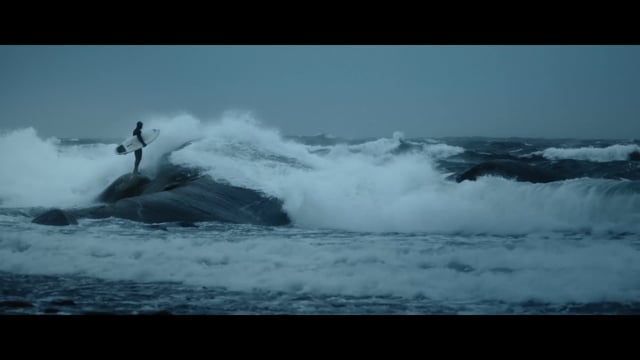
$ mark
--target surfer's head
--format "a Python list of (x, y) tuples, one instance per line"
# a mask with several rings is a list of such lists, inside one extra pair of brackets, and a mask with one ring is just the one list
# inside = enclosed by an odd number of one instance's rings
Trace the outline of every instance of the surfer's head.
[(137, 124), (137, 128), (141, 129), (143, 127), (143, 123), (140, 121), (138, 121)]

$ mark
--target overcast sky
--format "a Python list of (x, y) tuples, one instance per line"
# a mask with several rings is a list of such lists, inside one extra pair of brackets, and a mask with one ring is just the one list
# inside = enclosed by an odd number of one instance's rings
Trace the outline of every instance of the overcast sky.
[(640, 138), (640, 46), (350, 46), (77, 46), (0, 46), (0, 130), (34, 127), (41, 136), (74, 137), (128, 137), (138, 119), (154, 114), (168, 115), (185, 112), (204, 120), (219, 118), (226, 110), (248, 110), (268, 126), (278, 128), (284, 135), (311, 135), (323, 133), (347, 137), (391, 136), (394, 131), (402, 131), (408, 137), (471, 136), (573, 138)]

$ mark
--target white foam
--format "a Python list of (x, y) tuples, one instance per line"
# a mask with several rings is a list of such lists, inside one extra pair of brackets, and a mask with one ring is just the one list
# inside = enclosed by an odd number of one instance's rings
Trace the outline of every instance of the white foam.
[(424, 145), (423, 149), (431, 158), (436, 159), (442, 159), (457, 155), (462, 153), (466, 150), (461, 147), (438, 143), (439, 144), (434, 144)]
[(238, 291), (264, 290), (335, 295), (373, 296), (386, 295), (408, 297), (423, 296), (436, 301), (478, 302), (488, 300), (515, 302), (533, 300), (548, 302), (636, 301), (640, 295), (640, 252), (630, 244), (629, 239), (618, 241), (584, 234), (574, 238), (565, 238), (558, 234), (538, 234), (514, 239), (485, 236), (468, 237), (421, 235), (407, 236), (326, 233), (327, 235), (287, 228), (266, 232), (251, 227), (230, 231), (203, 232), (197, 229), (173, 229), (168, 232), (137, 228), (129, 224), (92, 227), (90, 221), (83, 220), (77, 228), (65, 229), (28, 224), (14, 231), (3, 231), (0, 237), (0, 270), (16, 273), (61, 275), (70, 274), (94, 276), (102, 279), (145, 281), (175, 281), (198, 286), (219, 286)]
[(125, 158), (114, 156), (115, 145), (96, 144), (86, 145), (59, 146), (59, 142), (56, 138), (41, 139), (33, 128), (26, 128), (0, 134), (0, 184), (0, 197), (3, 201), (2, 205), (7, 207), (38, 206), (66, 206), (89, 201), (116, 176), (126, 171), (130, 166)]
[(536, 155), (541, 155), (546, 158), (552, 160), (557, 160), (568, 159), (590, 161), (597, 162), (626, 161), (631, 153), (640, 151), (640, 147), (632, 144), (624, 145), (620, 144), (616, 144), (603, 148), (597, 148), (592, 146), (577, 148), (558, 148), (552, 147), (539, 152), (533, 153)]

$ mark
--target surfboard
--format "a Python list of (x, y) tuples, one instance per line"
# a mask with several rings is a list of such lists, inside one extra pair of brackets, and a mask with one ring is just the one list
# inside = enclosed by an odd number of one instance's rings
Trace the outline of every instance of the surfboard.
[[(130, 153), (143, 147), (142, 143), (138, 140), (137, 136), (131, 136), (118, 145), (115, 150), (116, 154), (122, 155)], [(152, 129), (150, 130), (143, 130), (141, 133), (142, 138), (147, 145), (154, 141), (159, 135), (160, 131), (159, 129)]]

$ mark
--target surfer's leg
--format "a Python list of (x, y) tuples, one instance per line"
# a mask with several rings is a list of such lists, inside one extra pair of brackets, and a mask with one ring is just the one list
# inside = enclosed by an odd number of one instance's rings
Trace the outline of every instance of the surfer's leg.
[(134, 173), (138, 173), (138, 169), (141, 159), (142, 155), (142, 151), (143, 150), (139, 149), (134, 152), (135, 156), (135, 160)]

